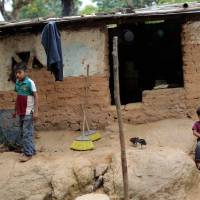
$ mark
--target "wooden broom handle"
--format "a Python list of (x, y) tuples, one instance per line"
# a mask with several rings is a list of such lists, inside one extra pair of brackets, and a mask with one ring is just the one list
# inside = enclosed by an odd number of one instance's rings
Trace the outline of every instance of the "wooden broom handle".
[(85, 106), (87, 105), (88, 101), (88, 96), (89, 82), (89, 63), (87, 66), (87, 71), (85, 81), (85, 96), (84, 107), (83, 105), (81, 106), (82, 108), (83, 113), (85, 113), (85, 120), (86, 126), (89, 132), (90, 129), (88, 121), (86, 115), (86, 111)]
[(84, 135), (85, 129), (85, 112), (83, 112), (83, 125), (82, 130)]
[(84, 116), (84, 125), (85, 123), (88, 131), (90, 130), (87, 118), (85, 110), (83, 105), (81, 104), (82, 111)]
[(85, 104), (89, 103), (88, 102), (88, 97), (89, 83), (89, 63), (87, 66), (87, 72), (85, 80), (86, 85), (85, 83)]

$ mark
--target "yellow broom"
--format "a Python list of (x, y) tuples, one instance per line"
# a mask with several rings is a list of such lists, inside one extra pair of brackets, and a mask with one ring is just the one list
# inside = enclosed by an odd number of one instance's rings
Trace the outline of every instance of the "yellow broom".
[[(85, 115), (85, 116), (87, 131), (85, 131), (85, 135), (89, 137), (92, 141), (96, 141), (100, 139), (101, 139), (101, 135), (98, 131), (92, 130), (90, 130), (88, 121), (86, 115), (85, 113)], [(87, 102), (88, 97), (89, 81), (89, 65), (87, 65), (87, 74), (85, 82), (86, 82), (85, 93), (85, 103), (86, 101), (85, 105)], [(84, 109), (82, 105), (82, 110), (84, 114), (85, 112), (86, 113), (85, 109)]]
[[(85, 125), (86, 119), (85, 112), (83, 112), (83, 122), (82, 135), (78, 137), (75, 139), (70, 147), (72, 150), (81, 151), (93, 150), (94, 149), (94, 145), (93, 143), (88, 136), (85, 135)], [(81, 106), (82, 108), (82, 105)]]
[[(88, 122), (86, 115), (85, 113), (85, 119), (87, 129), (88, 130), (84, 132), (84, 135), (89, 137), (91, 141), (96, 141), (100, 139), (101, 139), (101, 135), (98, 131), (92, 130), (90, 130)], [(85, 110), (83, 106), (81, 106), (81, 107), (84, 114), (85, 112)]]
[[(85, 107), (81, 104), (81, 106), (83, 113), (83, 124), (82, 135), (78, 137), (75, 139), (70, 147), (71, 149), (81, 151), (91, 150), (95, 148), (94, 147), (93, 141), (97, 141), (97, 140), (101, 139), (101, 134), (99, 132), (92, 130), (90, 130), (86, 115)], [(89, 65), (87, 65), (87, 75), (85, 81), (86, 84), (85, 89), (85, 97), (84, 104), (88, 103), (87, 102), (88, 92), (89, 84), (88, 86), (89, 72)], [(85, 131), (85, 123), (87, 127), (87, 131)]]

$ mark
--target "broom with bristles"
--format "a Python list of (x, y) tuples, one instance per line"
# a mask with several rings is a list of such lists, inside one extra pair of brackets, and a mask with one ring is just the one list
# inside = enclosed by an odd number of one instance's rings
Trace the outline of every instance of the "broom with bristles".
[[(90, 133), (85, 131), (85, 124), (87, 124), (87, 127), (88, 131), (90, 130), (89, 129), (88, 122), (85, 121), (87, 121), (86, 117), (86, 113), (83, 105), (81, 103), (81, 107), (83, 112), (83, 123), (82, 132), (81, 136), (80, 136), (75, 139), (70, 147), (73, 150), (81, 151), (85, 151), (94, 149), (94, 145), (91, 139), (90, 140), (90, 135), (93, 135), (91, 134), (87, 134)], [(88, 81), (89, 71), (88, 67), (87, 66), (87, 75), (86, 80), (85, 93), (84, 104), (86, 104), (87, 94)]]
[[(92, 130), (90, 130), (90, 129), (86, 115), (85, 113), (85, 119), (87, 129), (88, 130), (84, 132), (84, 135), (89, 137), (91, 141), (96, 141), (100, 139), (101, 139), (101, 135), (98, 131)], [(85, 112), (85, 110), (83, 106), (81, 106), (81, 107), (84, 114)]]
[[(92, 141), (96, 141), (100, 139), (101, 139), (101, 135), (98, 131), (94, 130), (90, 130), (89, 124), (86, 116), (86, 111), (84, 107), (82, 105), (82, 110), (84, 114), (85, 112), (85, 118), (87, 130), (84, 134), (89, 137)], [(85, 82), (86, 82), (85, 93), (85, 104), (89, 103), (88, 102), (88, 97), (89, 81), (89, 65), (87, 65), (87, 74)]]
[[(85, 112), (83, 112), (83, 122), (82, 135), (78, 137), (75, 139), (70, 147), (73, 150), (81, 151), (85, 151), (94, 149), (94, 145), (93, 143), (88, 136), (85, 135), (85, 127), (86, 119)], [(81, 106), (82, 108), (82, 105)]]

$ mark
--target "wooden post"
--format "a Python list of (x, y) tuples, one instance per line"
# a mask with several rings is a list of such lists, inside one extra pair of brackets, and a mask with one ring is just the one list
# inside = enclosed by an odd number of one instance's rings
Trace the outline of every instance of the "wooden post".
[(118, 119), (119, 129), (119, 134), (121, 150), (121, 157), (122, 171), (123, 177), (124, 195), (124, 200), (128, 200), (129, 199), (128, 190), (128, 172), (127, 168), (126, 151), (125, 142), (123, 129), (123, 125), (121, 111), (120, 93), (119, 84), (119, 69), (118, 50), (118, 37), (115, 36), (113, 39), (113, 53), (112, 51), (113, 57), (113, 64), (114, 82), (114, 96), (116, 107)]

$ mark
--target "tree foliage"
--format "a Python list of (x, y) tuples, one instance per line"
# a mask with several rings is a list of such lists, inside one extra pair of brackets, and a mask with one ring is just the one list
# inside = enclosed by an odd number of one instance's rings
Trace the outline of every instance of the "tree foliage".
[(30, 18), (43, 17), (48, 16), (46, 17), (55, 16), (61, 16), (61, 1), (57, 0), (35, 0), (31, 3), (29, 4), (24, 6), (20, 9), (19, 16), (19, 18)]
[[(154, 1), (158, 4), (169, 3), (181, 3), (185, 2), (185, 0), (91, 0), (96, 3), (97, 7), (90, 5), (86, 6), (81, 12), (79, 10), (82, 0), (0, 0), (0, 12), (5, 20), (16, 20), (22, 18), (30, 18), (41, 17), (58, 16), (75, 15), (79, 13), (82, 14), (91, 14), (98, 11), (103, 12), (109, 12), (121, 8), (126, 7), (139, 8), (151, 5), (153, 1)], [(12, 6), (12, 10), (10, 11), (6, 10), (6, 5), (9, 1)], [(186, 2), (197, 1), (195, 0), (189, 0)]]
[(44, 17), (61, 16), (66, 16), (73, 15), (77, 14), (79, 6), (80, 8), (81, 2), (80, 0), (31, 0), (33, 1), (29, 4), (21, 8), (20, 13), (20, 18), (27, 18)]
[[(16, 20), (20, 18), (31, 18), (49, 16), (73, 15), (77, 14), (80, 6), (81, 4), (81, 0), (0, 0), (0, 12), (5, 20)], [(10, 11), (6, 10), (6, 5), (9, 1), (10, 2), (12, 6), (12, 11)]]
[(16, 19), (19, 12), (22, 7), (29, 4), (29, 2), (30, 4), (32, 0), (11, 0), (12, 6), (12, 11), (10, 11), (10, 12), (6, 10), (6, 4), (9, 3), (9, 0), (0, 0), (0, 11), (5, 20), (9, 20)]
[(97, 4), (99, 11), (111, 11), (116, 9), (126, 7), (137, 8), (146, 7), (144, 6), (149, 5), (155, 0), (93, 0), (93, 2), (95, 2)]
[[(115, 9), (125, 7), (140, 8), (153, 5), (152, 4), (152, 2), (156, 2), (157, 4), (170, 3), (183, 3), (187, 1), (184, 0), (93, 0), (93, 2), (95, 2), (97, 4), (98, 8), (99, 11), (103, 11), (105, 12), (115, 10)], [(195, 1), (197, 0), (188, 0), (187, 2), (190, 2)]]
[(98, 10), (98, 8), (96, 6), (92, 5), (86, 5), (80, 12), (80, 14), (90, 15), (97, 12)]
[(93, 0), (93, 2), (95, 2), (97, 4), (99, 12), (100, 11), (105, 11), (103, 12), (111, 11), (116, 8), (120, 8), (125, 6), (126, 2), (123, 0)]
[(99, 9), (99, 11), (111, 11), (116, 9), (125, 7), (128, 8), (126, 7), (137, 8), (141, 8), (146, 6), (150, 6), (153, 1), (157, 1), (155, 0), (93, 0), (93, 2), (97, 3), (97, 5)]
[(196, 0), (186, 0), (188, 1), (182, 0), (158, 0), (157, 3), (160, 4), (169, 3), (167, 4), (177, 3), (181, 3), (192, 2), (196, 2)]

